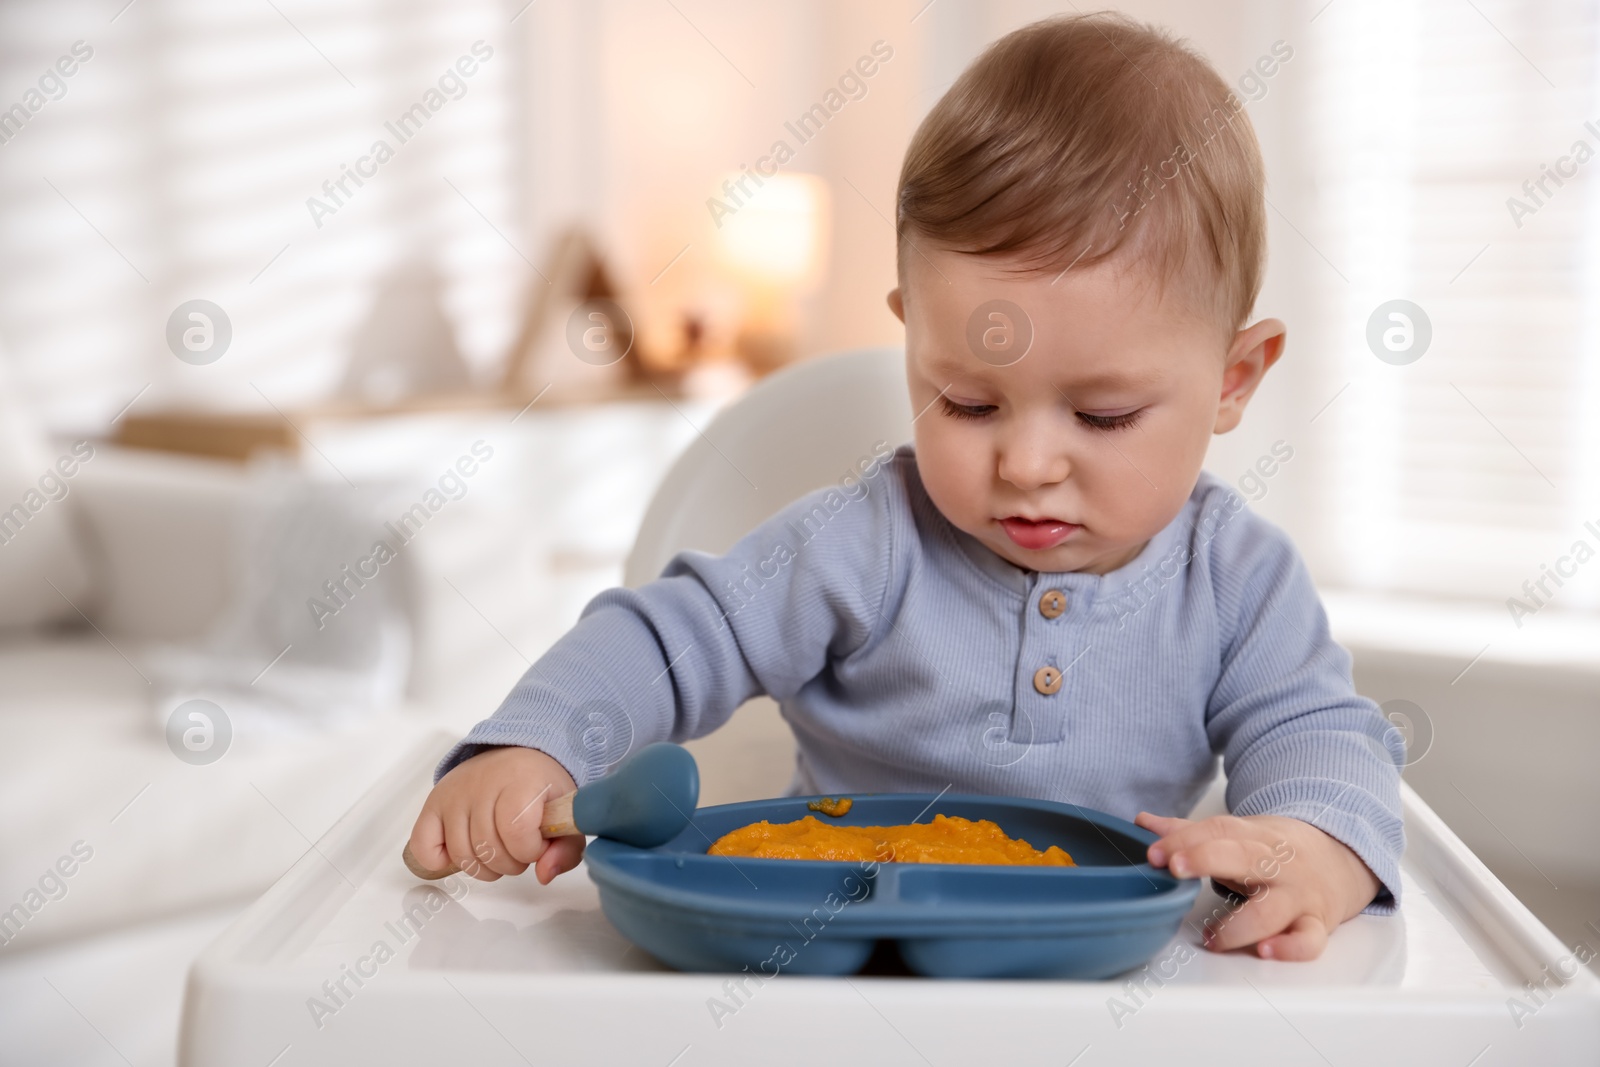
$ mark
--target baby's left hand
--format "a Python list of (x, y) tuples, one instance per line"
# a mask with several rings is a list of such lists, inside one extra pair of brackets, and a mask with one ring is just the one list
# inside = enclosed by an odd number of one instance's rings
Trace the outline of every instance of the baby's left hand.
[(1224, 918), (1206, 921), (1205, 946), (1219, 952), (1254, 944), (1259, 957), (1289, 960), (1313, 960), (1322, 953), (1331, 930), (1369, 905), (1382, 885), (1361, 859), (1343, 843), (1302, 820), (1276, 816), (1218, 816), (1198, 821), (1140, 812), (1135, 823), (1162, 836), (1147, 851), (1151, 866), (1166, 867), (1177, 877), (1208, 877), (1250, 899)]

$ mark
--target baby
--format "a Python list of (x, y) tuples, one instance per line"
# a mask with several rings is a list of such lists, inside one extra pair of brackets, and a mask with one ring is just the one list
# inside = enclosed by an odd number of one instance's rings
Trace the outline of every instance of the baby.
[[(899, 280), (887, 303), (904, 324), (915, 444), (880, 451), (848, 493), (820, 490), (780, 511), (721, 556), (682, 552), (655, 583), (601, 593), (504, 701), (445, 758), (409, 842), (424, 867), (459, 865), (487, 881), (534, 867), (543, 884), (580, 862), (582, 838), (540, 838), (542, 803), (598, 776), (621, 752), (593, 758), (595, 723), (623, 723), (633, 745), (703, 736), (759, 693), (776, 698), (800, 748), (792, 793), (949, 790), (1069, 801), (1131, 819), (1157, 835), (1147, 859), (1181, 877), (1207, 876), (1248, 899), (1206, 923), (1206, 944), (1289, 961), (1318, 957), (1334, 927), (1360, 912), (1392, 913), (1399, 895), (1401, 742), (1372, 702), (1353, 693), (1348, 654), (1333, 641), (1309, 574), (1289, 539), (1201, 466), (1210, 435), (1231, 431), (1285, 343), (1282, 321), (1248, 321), (1261, 283), (1266, 236), (1261, 154), (1240, 102), (1206, 62), (1175, 40), (1116, 16), (1094, 15), (1043, 20), (998, 40), (962, 75), (921, 124), (905, 156), (897, 201)], [(1228, 816), (1188, 821), (1220, 758), (1227, 777)]]

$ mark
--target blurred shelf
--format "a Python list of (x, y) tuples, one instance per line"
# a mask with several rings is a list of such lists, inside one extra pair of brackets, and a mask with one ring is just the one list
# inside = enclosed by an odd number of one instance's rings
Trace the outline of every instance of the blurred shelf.
[(503, 391), (441, 392), (384, 404), (332, 401), (286, 411), (225, 411), (181, 408), (129, 413), (119, 421), (113, 441), (122, 446), (242, 461), (261, 451), (298, 453), (311, 427), (323, 424), (453, 412), (522, 411), (536, 403), (543, 409), (572, 408), (618, 403), (665, 400), (674, 403), (689, 399), (676, 383), (646, 380), (614, 385), (566, 384), (527, 394)]

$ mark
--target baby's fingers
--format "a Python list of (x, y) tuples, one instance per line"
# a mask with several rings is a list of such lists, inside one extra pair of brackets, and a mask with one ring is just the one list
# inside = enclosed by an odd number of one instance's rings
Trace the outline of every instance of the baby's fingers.
[(1214, 951), (1222, 952), (1251, 945), (1284, 932), (1300, 917), (1301, 910), (1287, 893), (1267, 891), (1222, 916), (1206, 919), (1204, 933), (1206, 947)]
[(1178, 817), (1161, 816), (1141, 810), (1134, 820), (1135, 824), (1159, 835), (1161, 839), (1149, 846), (1147, 850), (1147, 861), (1153, 866), (1162, 867), (1166, 865), (1171, 850), (1168, 846), (1168, 839), (1193, 824), (1190, 820)]
[(1259, 871), (1263, 858), (1271, 858), (1270, 848), (1259, 842), (1230, 839), (1218, 839), (1192, 844), (1172, 852), (1167, 864), (1169, 870), (1173, 875), (1182, 878), (1207, 876), (1240, 885), (1248, 878), (1255, 882), (1262, 881)]
[(502, 876), (485, 866), (478, 858), (471, 834), (471, 815), (467, 809), (450, 812), (444, 820), (446, 846), (450, 859), (460, 870), (481, 881), (494, 881)]
[(528, 866), (511, 856), (496, 827), (496, 798), (491, 797), (486, 800), (481, 799), (472, 812), (470, 819), (470, 839), (478, 865), (463, 868), (469, 875), (478, 876), (480, 865), (495, 873), (511, 876), (521, 874)]
[(548, 785), (537, 790), (520, 786), (504, 790), (496, 801), (495, 822), (501, 838), (511, 858), (524, 865), (536, 862), (544, 855), (547, 845), (541, 830), (545, 802), (551, 793)]
[(548, 884), (556, 877), (576, 867), (581, 859), (586, 840), (583, 836), (574, 835), (550, 839), (547, 847), (535, 866), (535, 874), (541, 884)]
[(423, 868), (432, 871), (444, 870), (451, 862), (446, 845), (444, 824), (437, 811), (430, 807), (425, 807), (416, 820), (409, 841), (410, 854)]
[(1141, 811), (1136, 816), (1134, 821), (1136, 825), (1164, 836), (1173, 832), (1181, 827), (1189, 824), (1190, 820), (1178, 817), (1161, 816), (1148, 812)]
[(1171, 820), (1174, 824), (1160, 831), (1164, 836), (1151, 847), (1152, 863), (1158, 866), (1164, 866), (1168, 858), (1207, 842), (1222, 840), (1251, 841), (1265, 842), (1267, 835), (1261, 827), (1249, 820), (1231, 816), (1215, 816), (1202, 820)]
[(1313, 914), (1302, 914), (1282, 933), (1262, 940), (1256, 949), (1261, 957), (1295, 961), (1307, 961), (1317, 959), (1326, 947), (1329, 931), (1321, 919)]

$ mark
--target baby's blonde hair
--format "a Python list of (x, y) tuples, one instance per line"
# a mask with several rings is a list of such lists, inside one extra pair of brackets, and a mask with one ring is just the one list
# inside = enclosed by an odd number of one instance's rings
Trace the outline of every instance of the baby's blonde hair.
[(993, 43), (960, 77), (921, 123), (907, 151), (899, 182), (896, 224), (902, 280), (909, 243), (922, 239), (963, 253), (1014, 256), (1026, 269), (1051, 272), (1106, 260), (1125, 248), (1154, 267), (1162, 283), (1183, 275), (1204, 306), (1236, 331), (1249, 317), (1261, 285), (1265, 255), (1264, 169), (1255, 133), (1239, 99), (1202, 56), (1175, 38), (1115, 13), (1053, 17), (1018, 29)]

